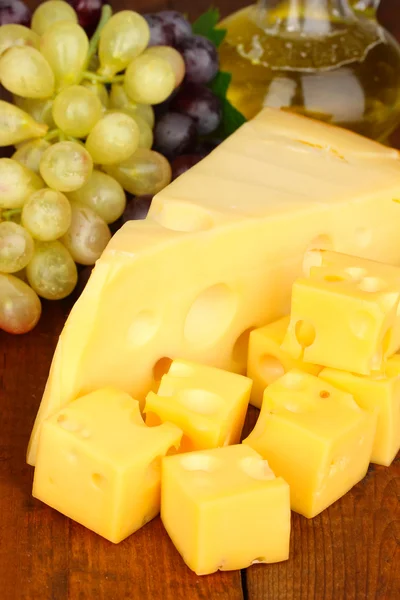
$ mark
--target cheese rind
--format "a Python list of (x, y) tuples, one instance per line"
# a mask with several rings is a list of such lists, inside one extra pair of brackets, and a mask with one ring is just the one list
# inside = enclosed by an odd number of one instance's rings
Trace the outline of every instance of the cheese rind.
[(147, 395), (145, 409), (147, 425), (151, 425), (163, 422), (171, 422), (178, 426), (183, 432), (180, 452), (212, 448), (239, 443), (249, 401), (252, 383), (249, 378), (215, 368), (181, 360), (174, 360), (167, 374), (163, 375), (157, 395), (153, 391)]
[(308, 518), (314, 517), (350, 490), (366, 474), (370, 460), (376, 427), (376, 413), (370, 413), (360, 409), (351, 395), (339, 390), (317, 377), (297, 370), (292, 370), (266, 388), (261, 412), (255, 427), (243, 443), (253, 448), (267, 460), (276, 475), (283, 477), (290, 487), (292, 509)]
[(249, 378), (253, 380), (253, 385), (250, 402), (258, 408), (261, 408), (264, 392), (267, 386), (271, 384), (285, 373), (293, 369), (298, 369), (316, 375), (321, 371), (322, 367), (310, 363), (306, 363), (300, 359), (294, 359), (280, 347), (283, 341), (290, 321), (290, 316), (286, 316), (261, 328), (256, 329), (251, 332), (249, 342), (247, 374)]
[(169, 423), (153, 428), (146, 427), (140, 414), (138, 402), (125, 393), (108, 387), (80, 398), (44, 422), (39, 446), (33, 486), (33, 496), (114, 543), (118, 543), (137, 530), (157, 515), (160, 509), (160, 493), (161, 459), (171, 447), (178, 447), (182, 433), (177, 427)]
[(219, 570), (233, 570), (245, 568), (256, 562), (272, 563), (286, 560), (289, 555), (290, 523), (290, 509), (289, 486), (282, 478), (276, 478), (266, 462), (251, 448), (241, 445), (234, 445), (228, 447), (167, 457), (162, 462), (162, 492), (161, 517), (164, 525), (174, 544), (188, 566), (199, 575), (209, 574)]
[[(126, 223), (115, 235), (99, 260), (83, 293), (71, 312), (61, 335), (28, 450), (28, 462), (34, 465), (41, 425), (44, 419), (81, 395), (108, 385), (118, 386), (143, 403), (147, 392), (157, 389), (160, 360), (179, 357), (243, 374), (246, 368), (246, 336), (250, 330), (265, 325), (289, 312), (291, 283), (301, 274), (304, 254), (309, 248), (329, 248), (393, 263), (400, 262), (399, 207), (392, 199), (400, 197), (400, 162), (385, 148), (343, 130), (320, 127), (306, 119), (266, 109), (252, 122), (246, 124), (200, 163), (177, 179), (154, 198), (146, 221)], [(323, 138), (327, 135), (320, 148), (314, 142)]]

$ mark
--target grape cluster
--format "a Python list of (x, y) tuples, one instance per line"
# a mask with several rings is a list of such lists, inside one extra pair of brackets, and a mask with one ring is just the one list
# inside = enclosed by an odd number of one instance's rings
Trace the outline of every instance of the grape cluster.
[(41, 309), (39, 297), (51, 300), (61, 299), (71, 294), (78, 282), (78, 273), (86, 266), (85, 278), (119, 225), (127, 220), (145, 218), (154, 194), (201, 159), (212, 148), (202, 138), (217, 130), (221, 117), (219, 101), (207, 86), (219, 69), (216, 48), (207, 39), (193, 34), (191, 24), (177, 11), (166, 11), (142, 16), (130, 9), (113, 14), (108, 4), (102, 8), (102, 0), (49, 0), (40, 4), (32, 16), (20, 0), (0, 4), (0, 82), (12, 99), (11, 103), (0, 99), (0, 146), (15, 146), (11, 158), (0, 158), (0, 328), (13, 333), (28, 332), (39, 320)]

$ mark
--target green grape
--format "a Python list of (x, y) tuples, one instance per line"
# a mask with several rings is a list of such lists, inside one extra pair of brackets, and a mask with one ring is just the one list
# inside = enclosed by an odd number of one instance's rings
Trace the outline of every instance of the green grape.
[(86, 137), (103, 114), (103, 108), (100, 99), (94, 93), (82, 86), (75, 85), (65, 89), (58, 94), (53, 103), (53, 117), (56, 124), (65, 134), (75, 137), (80, 138)]
[(140, 116), (136, 111), (128, 107), (119, 110), (125, 113), (132, 117), (135, 121), (138, 126), (139, 130), (139, 141), (138, 148), (144, 148), (151, 149), (153, 142), (153, 132), (147, 121)]
[(40, 38), (36, 33), (27, 27), (17, 24), (6, 24), (0, 27), (0, 56), (8, 49), (15, 46), (31, 46), (37, 49), (39, 48)]
[(35, 32), (41, 37), (51, 26), (60, 21), (65, 21), (74, 23), (78, 23), (78, 18), (74, 9), (66, 2), (59, 0), (50, 0), (40, 4), (34, 12), (32, 17), (31, 28)]
[(72, 292), (76, 285), (78, 277), (76, 265), (66, 247), (60, 241), (53, 241), (49, 242), (36, 242), (35, 249), (32, 259), (26, 268), (26, 272), (29, 283), (38, 295), (49, 300), (58, 300), (66, 297)]
[(79, 84), (94, 93), (100, 100), (103, 106), (103, 110), (107, 110), (109, 107), (109, 97), (107, 89), (105, 85), (101, 83), (93, 81), (85, 80)]
[(9, 91), (20, 96), (28, 98), (47, 98), (53, 95), (55, 83), (54, 75), (49, 64), (42, 54), (35, 48), (27, 46), (14, 46), (7, 51), (0, 59), (0, 80), (3, 86)]
[(28, 197), (33, 193), (43, 187), (43, 181), (39, 176), (15, 160), (7, 158), (0, 158), (0, 183), (1, 187), (0, 200), (0, 208), (7, 209), (21, 208)]
[(39, 320), (41, 313), (41, 304), (39, 298), (29, 285), (14, 275), (0, 274), (0, 329), (12, 334), (21, 334), (26, 333), (33, 329)]
[(46, 125), (38, 123), (28, 114), (24, 111), (10, 103), (0, 100), (0, 147), (12, 145), (30, 139), (40, 137), (46, 134), (48, 128)]
[(111, 238), (111, 233), (105, 221), (93, 210), (89, 207), (79, 202), (72, 202), (72, 220), (70, 228), (62, 240), (65, 246), (69, 251), (75, 262), (84, 265), (93, 265), (100, 256)]
[(51, 146), (43, 154), (40, 165), (40, 171), (41, 175), (48, 186), (56, 190), (64, 192), (71, 192), (81, 187), (89, 178), (92, 172), (93, 166), (93, 161), (88, 151), (80, 144), (76, 142), (60, 142)]
[(139, 129), (137, 124), (131, 117), (121, 112), (111, 112), (98, 121), (88, 136), (86, 142), (86, 148), (92, 157), (94, 162), (102, 165), (118, 163), (126, 159), (138, 148), (139, 140)]
[(63, 193), (48, 188), (44, 188), (31, 195), (25, 203), (22, 210), (21, 223), (34, 239), (41, 241), (52, 241), (57, 239), (65, 234), (71, 225), (71, 206), (69, 201)]
[(139, 149), (125, 161), (118, 164), (105, 167), (106, 172), (117, 180), (125, 190), (135, 195), (154, 195), (169, 184), (171, 180), (171, 168), (169, 163), (165, 157), (155, 151), (144, 149)]
[(121, 185), (112, 177), (98, 170), (94, 170), (87, 183), (78, 190), (69, 194), (68, 197), (71, 201), (78, 202), (87, 206), (94, 210), (106, 223), (113, 223), (121, 216), (125, 209), (126, 203), (126, 198), (125, 193)]
[(45, 32), (40, 41), (40, 50), (42, 54), (47, 60), (53, 71), (58, 89), (62, 89), (67, 86), (79, 83), (82, 77), (82, 73), (85, 68), (87, 55), (89, 46), (89, 42), (86, 34), (82, 27), (75, 23), (71, 22), (59, 22), (54, 25)]
[(182, 82), (184, 78), (185, 74), (185, 63), (181, 53), (174, 48), (169, 46), (153, 46), (145, 50), (145, 55), (157, 56), (166, 60), (170, 65), (173, 70), (175, 77), (175, 87), (178, 87)]
[(34, 243), (30, 234), (22, 226), (12, 222), (4, 221), (0, 223), (0, 272), (7, 273), (12, 273), (17, 272), (26, 267), (33, 255), (34, 249)]
[(52, 145), (47, 141), (43, 139), (38, 140), (33, 140), (26, 142), (19, 146), (19, 147), (13, 155), (12, 158), (32, 171), (39, 175), (40, 174), (39, 167), (41, 158), (44, 152)]
[(15, 104), (30, 115), (36, 122), (47, 125), (49, 129), (54, 129), (55, 125), (52, 114), (53, 99), (37, 99), (23, 98), (14, 94), (13, 99)]
[(124, 84), (127, 95), (134, 102), (145, 104), (158, 104), (166, 100), (171, 94), (175, 87), (175, 74), (169, 62), (163, 58), (145, 53), (131, 61), (126, 71)]
[(101, 32), (98, 52), (100, 63), (100, 73), (110, 77), (123, 70), (127, 67), (130, 61), (141, 54), (147, 46), (150, 38), (150, 32), (149, 27), (145, 19), (140, 15), (134, 11), (124, 10), (113, 15), (106, 24)]
[(125, 91), (123, 84), (117, 83), (112, 84), (110, 94), (110, 108), (123, 109), (127, 108), (133, 114), (137, 114), (147, 122), (151, 129), (154, 127), (155, 121), (154, 111), (151, 105), (145, 104), (137, 104), (130, 100)]

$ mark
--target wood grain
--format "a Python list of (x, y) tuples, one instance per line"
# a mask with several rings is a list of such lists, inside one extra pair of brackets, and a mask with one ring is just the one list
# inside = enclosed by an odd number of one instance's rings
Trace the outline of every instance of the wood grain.
[[(157, 519), (120, 545), (114, 546), (31, 497), (32, 469), (25, 464), (25, 451), (58, 336), (72, 303), (72, 298), (64, 302), (44, 303), (44, 315), (35, 331), (23, 337), (10, 336), (0, 332), (0, 600), (242, 600), (246, 598), (253, 600), (398, 600), (400, 596), (400, 458), (388, 469), (373, 466), (365, 479), (341, 500), (316, 518), (310, 521), (296, 515), (292, 516), (292, 540), (290, 561), (277, 565), (255, 566), (245, 572), (221, 573), (200, 579), (184, 565)], [(114, 3), (115, 9), (128, 8), (146, 12), (168, 7), (186, 11), (193, 18), (210, 5), (210, 0), (183, 1), (138, 0), (134, 3), (123, 0)], [(381, 15), (387, 27), (400, 36), (400, 8), (398, 0), (383, 0)], [(247, 3), (240, 0), (218, 0), (221, 12), (226, 14)], [(257, 414), (256, 408), (249, 411), (248, 427), (254, 424)], [(33, 7), (40, 3), (30, 0), (29, 5)]]

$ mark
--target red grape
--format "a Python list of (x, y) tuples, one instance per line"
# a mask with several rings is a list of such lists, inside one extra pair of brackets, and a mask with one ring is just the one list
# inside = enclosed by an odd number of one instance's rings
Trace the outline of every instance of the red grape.
[(192, 29), (191, 25), (188, 20), (184, 17), (182, 13), (172, 10), (168, 10), (164, 11), (161, 11), (157, 13), (164, 23), (172, 28), (174, 39), (174, 44), (180, 44), (183, 40), (192, 36)]
[(186, 154), (178, 157), (171, 163), (172, 173), (172, 179), (175, 179), (181, 175), (203, 159), (205, 155), (199, 154)]
[(30, 10), (25, 3), (20, 0), (0, 0), (0, 25), (11, 24), (18, 24), (23, 25), (29, 27), (32, 15)]
[(186, 79), (191, 82), (198, 83), (209, 83), (215, 76), (219, 69), (219, 63), (217, 49), (209, 40), (202, 36), (196, 35), (189, 38), (185, 38), (178, 45), (178, 50), (181, 52), (185, 62), (186, 72)]
[(203, 85), (186, 82), (174, 99), (171, 105), (172, 109), (189, 116), (193, 119), (196, 125), (197, 131), (200, 135), (207, 135), (216, 130), (221, 121), (222, 114), (220, 101), (213, 93), (212, 91)]
[(187, 151), (193, 146), (197, 139), (196, 132), (196, 126), (192, 118), (187, 115), (173, 112), (168, 112), (160, 118), (156, 124), (154, 132), (154, 149), (168, 158), (172, 158)]
[(172, 26), (164, 21), (159, 14), (146, 14), (143, 15), (147, 22), (149, 26), (150, 30), (150, 40), (148, 45), (151, 46), (159, 45), (166, 46), (173, 46), (175, 42), (174, 30)]
[(78, 17), (79, 23), (86, 31), (90, 35), (93, 33), (99, 21), (103, 4), (103, 0), (67, 0), (70, 5), (74, 8), (77, 13)]
[(153, 197), (150, 195), (144, 195), (135, 197), (128, 202), (125, 210), (122, 216), (122, 221), (125, 223), (131, 220), (142, 220), (146, 218)]

